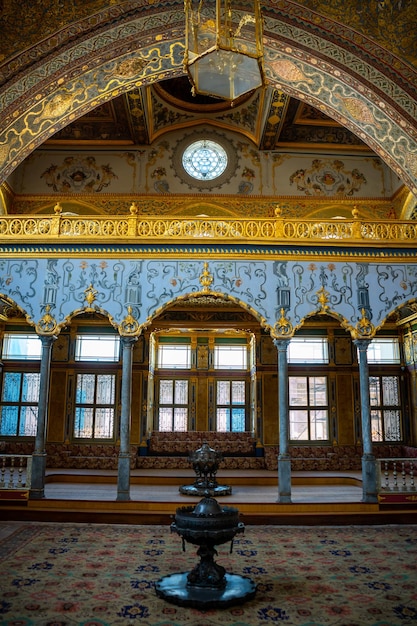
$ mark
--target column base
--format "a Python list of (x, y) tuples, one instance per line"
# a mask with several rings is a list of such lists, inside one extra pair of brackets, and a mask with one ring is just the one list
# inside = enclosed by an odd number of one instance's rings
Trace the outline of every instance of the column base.
[(291, 459), (289, 454), (278, 455), (278, 491), (279, 495), (278, 500), (279, 503), (291, 503)]
[(34, 452), (32, 456), (31, 483), (29, 493), (29, 499), (41, 499), (45, 497), (44, 489), (45, 485), (46, 457), (47, 457), (46, 453), (40, 453)]
[(117, 500), (124, 501), (130, 501), (130, 454), (120, 453), (118, 460), (118, 477), (117, 496)]
[(362, 502), (367, 503), (378, 503), (377, 486), (377, 479), (376, 460), (373, 454), (366, 453), (362, 457), (362, 473), (363, 493)]
[(29, 492), (29, 499), (32, 500), (37, 500), (44, 499), (45, 497), (44, 489), (30, 489)]
[(129, 490), (128, 492), (118, 491), (116, 500), (119, 501), (129, 501), (131, 500)]

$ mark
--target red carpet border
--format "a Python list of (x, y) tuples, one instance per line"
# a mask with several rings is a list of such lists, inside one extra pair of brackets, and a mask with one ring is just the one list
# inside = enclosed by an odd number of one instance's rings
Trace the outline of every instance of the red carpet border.
[(257, 583), (257, 591), (254, 600), (230, 608), (205, 612), (168, 603), (156, 596), (154, 585), (159, 578), (171, 573), (189, 571), (197, 563), (196, 548), (188, 544), (183, 552), (180, 538), (164, 526), (146, 526), (1, 522), (0, 529), (1, 583), (0, 588), (0, 623), (5, 626), (112, 626), (116, 625), (149, 626), (293, 626), (400, 626), (417, 625), (417, 526), (396, 526), (311, 527), (247, 526), (244, 533), (235, 539), (233, 553), (229, 553), (229, 543), (218, 547), (217, 562), (225, 567), (227, 572), (247, 576)]

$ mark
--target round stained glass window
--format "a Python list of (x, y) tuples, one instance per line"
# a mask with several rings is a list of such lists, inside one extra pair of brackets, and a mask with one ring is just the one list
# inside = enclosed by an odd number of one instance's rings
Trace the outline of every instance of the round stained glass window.
[(202, 181), (208, 181), (213, 180), (220, 176), (226, 169), (228, 162), (227, 154), (223, 147), (216, 142), (209, 140), (199, 140), (189, 145), (183, 152), (182, 161), (183, 166), (188, 175), (195, 179)]

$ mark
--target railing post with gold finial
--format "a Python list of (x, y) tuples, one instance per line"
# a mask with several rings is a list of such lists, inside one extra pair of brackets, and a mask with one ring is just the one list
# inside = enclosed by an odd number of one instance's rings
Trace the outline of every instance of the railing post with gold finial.
[(59, 235), (60, 233), (60, 226), (62, 211), (62, 207), (61, 205), (58, 201), (57, 203), (54, 207), (54, 216), (52, 217), (51, 230), (51, 235)]
[(130, 215), (129, 219), (128, 232), (129, 236), (134, 237), (136, 236), (137, 232), (137, 217), (139, 209), (138, 208), (135, 202), (132, 202), (132, 203), (129, 210), (130, 210)]
[(356, 206), (352, 209), (353, 222), (352, 227), (352, 237), (355, 239), (361, 239), (362, 237), (361, 227), (361, 223), (359, 220), (359, 212)]
[(274, 212), (276, 217), (275, 224), (275, 239), (279, 239), (283, 238), (284, 232), (284, 224), (283, 220), (281, 216), (281, 208), (277, 205)]

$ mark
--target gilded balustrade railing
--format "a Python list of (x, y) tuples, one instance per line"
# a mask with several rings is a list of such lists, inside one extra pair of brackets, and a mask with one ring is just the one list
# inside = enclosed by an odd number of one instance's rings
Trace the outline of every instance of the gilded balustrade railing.
[(344, 245), (390, 245), (406, 247), (415, 247), (417, 243), (417, 222), (409, 221), (364, 221), (357, 219), (311, 220), (304, 219), (270, 218), (250, 218), (218, 219), (202, 217), (147, 217), (136, 214), (125, 216), (70, 216), (57, 214), (49, 216), (0, 216), (0, 236), (3, 241), (30, 241), (37, 242), (71, 240), (92, 242), (153, 241), (205, 241), (275, 243), (281, 242), (335, 244), (342, 241)]

